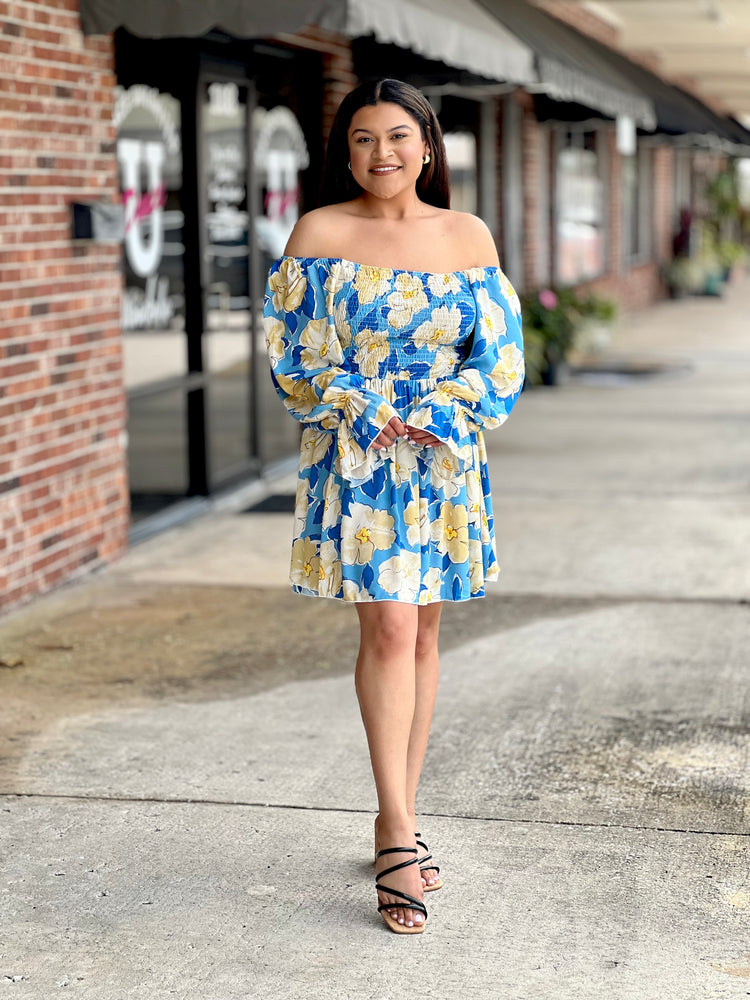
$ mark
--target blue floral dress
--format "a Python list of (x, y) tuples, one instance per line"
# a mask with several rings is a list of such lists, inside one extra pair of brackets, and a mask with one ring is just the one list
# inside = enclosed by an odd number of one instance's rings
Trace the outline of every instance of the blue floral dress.
[[(295, 592), (353, 602), (388, 600), (421, 605), (442, 600), (461, 601), (484, 595), (485, 581), (498, 577), (490, 490), (482, 429), (498, 427), (507, 417), (521, 389), (524, 375), (519, 300), (503, 272), (494, 266), (447, 273), (430, 273), (378, 267), (338, 259), (281, 257), (270, 269), (264, 308), (266, 340), (275, 388), (291, 414), (303, 424), (290, 579)], [(393, 415), (440, 438), (441, 446), (423, 448), (402, 437), (386, 451), (369, 447)]]

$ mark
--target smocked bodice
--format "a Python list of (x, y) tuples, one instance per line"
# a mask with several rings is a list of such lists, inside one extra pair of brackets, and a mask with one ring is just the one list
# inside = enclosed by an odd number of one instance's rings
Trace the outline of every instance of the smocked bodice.
[(464, 272), (438, 274), (409, 271), (338, 261), (332, 265), (329, 290), (333, 293), (331, 309), (344, 355), (342, 367), (366, 378), (418, 381), (448, 377), (454, 373), (465, 358), (469, 339), (477, 318), (476, 302), (468, 279)]

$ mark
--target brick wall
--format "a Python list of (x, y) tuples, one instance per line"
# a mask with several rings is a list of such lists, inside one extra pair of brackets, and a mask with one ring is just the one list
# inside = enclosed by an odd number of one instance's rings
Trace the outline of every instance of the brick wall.
[(0, 485), (0, 607), (4, 610), (119, 555), (127, 545), (128, 497), (125, 468), (125, 415), (120, 332), (120, 246), (71, 243), (70, 200), (118, 200), (118, 187), (112, 118), (114, 77), (112, 38), (83, 38), (79, 28), (77, 0), (0, 0)]

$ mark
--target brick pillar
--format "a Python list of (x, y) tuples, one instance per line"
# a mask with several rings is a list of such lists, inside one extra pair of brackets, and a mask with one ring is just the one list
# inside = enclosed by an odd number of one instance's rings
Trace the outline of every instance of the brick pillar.
[(126, 546), (129, 517), (125, 445), (126, 414), (120, 329), (120, 248), (118, 244), (72, 244), (69, 203), (74, 200), (119, 200), (112, 113), (115, 81), (112, 37), (82, 38), (76, 0), (18, 0), (4, 7), (0, 31), (0, 214), (3, 235), (0, 258), (0, 608), (8, 608), (121, 554)]

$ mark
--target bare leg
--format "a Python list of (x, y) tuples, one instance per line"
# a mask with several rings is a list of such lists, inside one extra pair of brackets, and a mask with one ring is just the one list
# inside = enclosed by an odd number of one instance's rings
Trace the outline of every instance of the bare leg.
[[(438, 637), (442, 603), (419, 607), (415, 662), (416, 668), (416, 687), (415, 710), (410, 736), (407, 763), (407, 809), (415, 831), (419, 829), (416, 819), (416, 799), (418, 784), (426, 752), (438, 686), (439, 670)], [(437, 871), (427, 869), (422, 876), (422, 885), (435, 884), (440, 877)]]
[[(381, 848), (415, 846), (413, 821), (407, 810), (407, 776), (410, 739), (416, 704), (415, 653), (418, 630), (418, 607), (389, 601), (357, 604), (361, 633), (361, 641), (355, 676), (355, 684), (368, 742), (379, 806), (378, 829)], [(418, 867), (415, 865), (386, 877), (390, 886), (422, 899), (422, 883)], [(407, 926), (423, 922), (422, 914), (404, 906), (398, 897), (380, 893), (379, 903), (394, 903), (392, 915)], [(376, 874), (409, 856), (390, 855), (377, 860)]]

